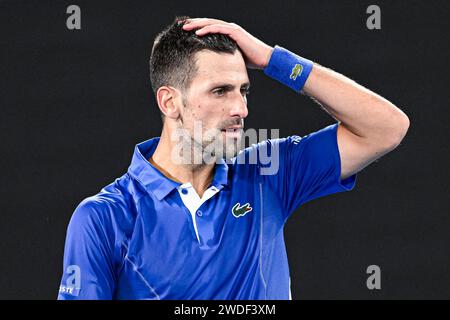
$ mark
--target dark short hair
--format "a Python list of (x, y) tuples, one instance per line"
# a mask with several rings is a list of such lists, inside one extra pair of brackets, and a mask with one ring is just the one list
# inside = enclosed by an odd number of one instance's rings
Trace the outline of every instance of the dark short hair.
[(153, 90), (155, 94), (161, 86), (170, 85), (183, 91), (188, 89), (191, 81), (195, 77), (197, 70), (194, 58), (195, 54), (202, 50), (209, 50), (214, 52), (234, 54), (239, 49), (235, 41), (228, 36), (223, 34), (207, 34), (200, 37), (195, 34), (195, 30), (190, 31), (186, 31), (182, 29), (185, 20), (190, 18), (186, 16), (176, 17), (174, 21), (156, 36), (153, 46), (149, 63), (150, 67), (150, 78)]

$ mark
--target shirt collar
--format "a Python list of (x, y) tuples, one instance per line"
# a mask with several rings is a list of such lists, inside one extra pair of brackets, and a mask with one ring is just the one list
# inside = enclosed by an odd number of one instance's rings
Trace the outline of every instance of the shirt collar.
[[(154, 152), (161, 137), (155, 137), (140, 143), (136, 145), (133, 155), (131, 163), (128, 169), (128, 173), (134, 178), (149, 192), (153, 193), (159, 201), (165, 197), (181, 184), (170, 179), (165, 176), (151, 164), (148, 160)], [(221, 190), (222, 185), (228, 185), (228, 166), (224, 159), (222, 159), (215, 167), (215, 172), (212, 184)]]

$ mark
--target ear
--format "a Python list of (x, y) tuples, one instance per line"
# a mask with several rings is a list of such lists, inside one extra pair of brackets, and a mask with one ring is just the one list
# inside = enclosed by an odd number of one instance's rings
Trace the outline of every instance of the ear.
[(161, 86), (158, 90), (156, 96), (158, 105), (162, 113), (167, 117), (173, 119), (178, 119), (180, 114), (179, 106), (176, 102), (178, 95), (179, 97), (179, 92), (175, 88), (167, 86)]

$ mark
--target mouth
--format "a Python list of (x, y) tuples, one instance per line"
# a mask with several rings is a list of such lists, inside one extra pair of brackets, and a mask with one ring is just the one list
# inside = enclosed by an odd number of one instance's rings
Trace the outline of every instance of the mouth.
[(221, 130), (224, 135), (231, 137), (237, 138), (241, 136), (243, 131), (243, 127), (241, 126), (232, 126)]

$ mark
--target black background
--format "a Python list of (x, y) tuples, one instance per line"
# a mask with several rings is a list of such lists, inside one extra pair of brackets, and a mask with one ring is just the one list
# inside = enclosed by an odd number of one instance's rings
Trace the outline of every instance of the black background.
[[(254, 35), (272, 46), (277, 44), (344, 74), (385, 97), (403, 110), (411, 120), (410, 130), (399, 147), (359, 173), (354, 191), (321, 198), (302, 206), (288, 221), (285, 230), (294, 299), (373, 299), (450, 298), (449, 133), (448, 127), (449, 105), (448, 53), (449, 1), (219, 1), (30, 1), (0, 1), (0, 136), (1, 140), (0, 229), (0, 299), (55, 299), (62, 273), (62, 259), (66, 227), (74, 209), (83, 198), (94, 194), (125, 172), (129, 164), (135, 144), (160, 134), (161, 122), (148, 77), (148, 58), (155, 35), (177, 15), (217, 18), (237, 23)], [(279, 128), (281, 137), (293, 134), (306, 135), (335, 121), (311, 101), (268, 78), (260, 71), (250, 70), (249, 74), (252, 84), (246, 128)], [(373, 31), (366, 29), (366, 8), (372, 4), (380, 5), (382, 15), (382, 29)], [(381, 266), (381, 290), (368, 291), (366, 267), (373, 264)], [(71, 3), (81, 7), (81, 30), (68, 30), (66, 9)]]

